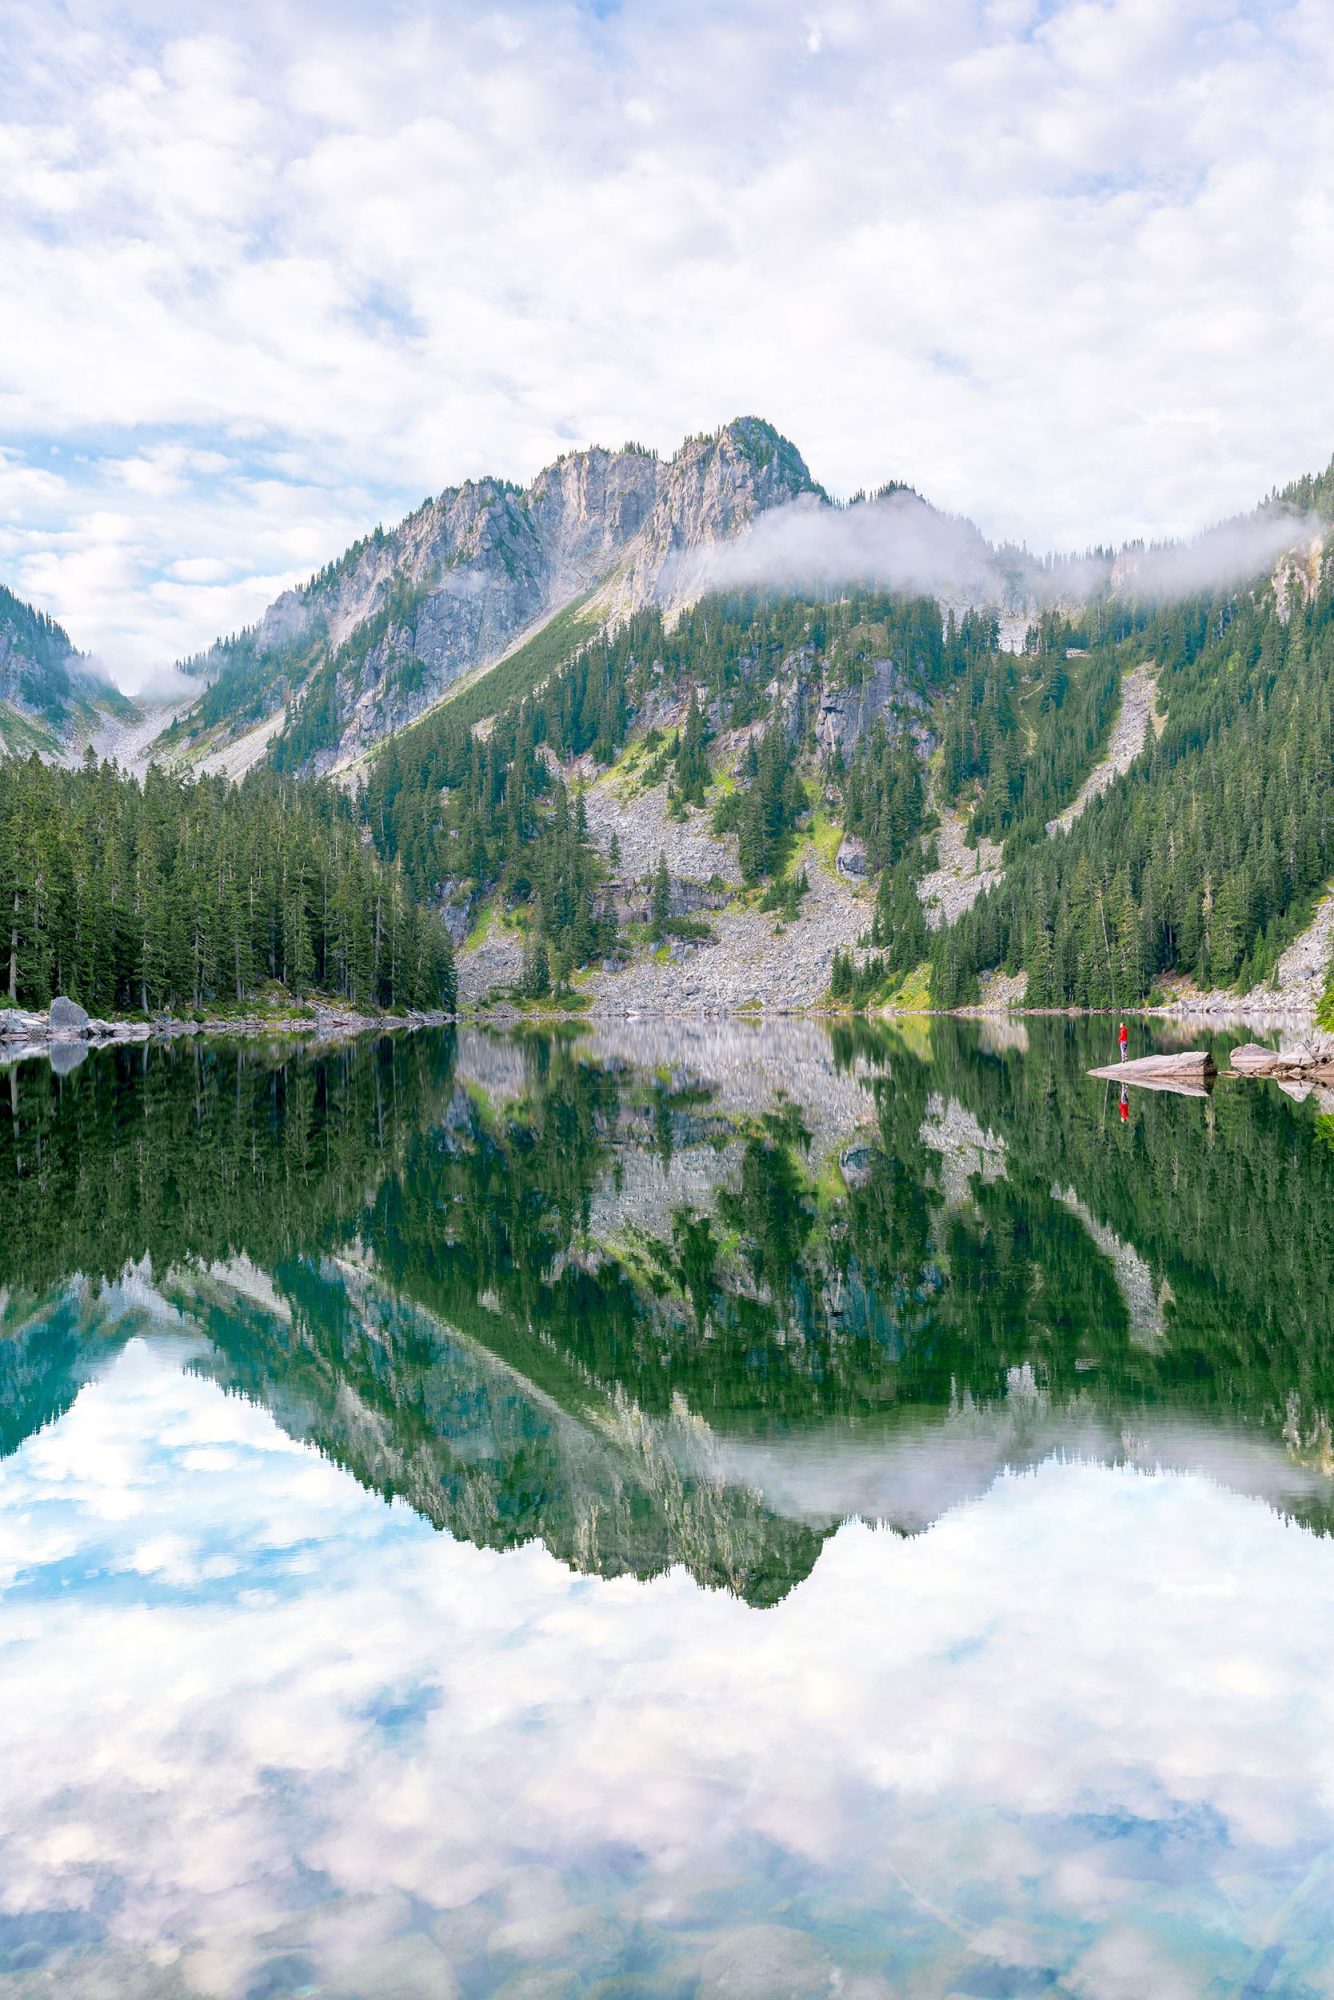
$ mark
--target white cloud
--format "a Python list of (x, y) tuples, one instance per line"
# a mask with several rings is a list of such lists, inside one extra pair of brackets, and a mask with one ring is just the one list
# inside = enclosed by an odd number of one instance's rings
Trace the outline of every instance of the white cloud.
[[(1334, 391), (1325, 362), (1334, 321), (1334, 132), (1327, 115), (1334, 61), (1320, 0), (1214, 0), (900, 5), (851, 0), (819, 10), (750, 0), (581, 11), (530, 1), (496, 15), (455, 4), (269, 10), (88, 4), (71, 32), (46, 7), (10, 0), (0, 105), (0, 361), (0, 566), (129, 676), (212, 637), (213, 599), (150, 593), (169, 566), (217, 557), (256, 611), (260, 579), (313, 569), (355, 533), (460, 477), (492, 470), (523, 479), (568, 444), (636, 435), (663, 446), (745, 410), (770, 416), (836, 490), (907, 476), (935, 502), (1040, 547), (1185, 532), (1254, 502), (1272, 483), (1324, 463), (1334, 442)], [(139, 523), (119, 581), (80, 583), (112, 483)], [(243, 477), (199, 461), (208, 453), (280, 481), (293, 504), (254, 506)], [(62, 493), (40, 485), (51, 443), (66, 445)]]

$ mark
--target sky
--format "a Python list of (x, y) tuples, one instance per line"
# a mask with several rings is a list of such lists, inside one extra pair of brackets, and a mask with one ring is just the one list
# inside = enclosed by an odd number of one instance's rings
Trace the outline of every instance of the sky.
[(598, 0), (481, 6), (171, 0), (171, 5), (0, 1), (0, 580), (56, 616), (127, 687), (243, 623), (369, 528), (470, 475), (529, 479), (561, 450), (634, 438), (670, 453), (685, 435), (752, 413), (778, 424), (833, 493), (905, 478), (939, 505), (1040, 550), (1195, 531), (1329, 460), (1334, 447), (1334, 51), (1327, 0), (808, 0)]

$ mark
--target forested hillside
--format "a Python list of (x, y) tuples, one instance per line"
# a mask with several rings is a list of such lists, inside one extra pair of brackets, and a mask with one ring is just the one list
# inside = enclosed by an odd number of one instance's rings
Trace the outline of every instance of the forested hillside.
[[(606, 888), (618, 860), (592, 846), (581, 800), (561, 773), (578, 763), (581, 783), (617, 761), (633, 733), (649, 754), (644, 783), (666, 780), (675, 813), (704, 810), (715, 834), (737, 834), (740, 865), (748, 883), (781, 873), (792, 828), (807, 813), (822, 761), (840, 773), (848, 821), (880, 865), (896, 863), (921, 826), (924, 794), (920, 759), (912, 732), (940, 690), (956, 681), (979, 646), (995, 642), (991, 621), (942, 622), (934, 603), (858, 591), (838, 599), (706, 598), (669, 630), (659, 611), (642, 612), (589, 644), (533, 694), (510, 701), (483, 736), (449, 705), (387, 744), (371, 767), (360, 805), (380, 854), (398, 860), (419, 895), (463, 894), (474, 902), (492, 892), (525, 915), (565, 969), (605, 957), (618, 931)], [(903, 664), (878, 684), (878, 724), (860, 738), (846, 771), (834, 736), (822, 760), (818, 736), (825, 698), (857, 697), (888, 653)], [(676, 727), (661, 729), (654, 718), (680, 711)]]
[(93, 674), (61, 625), (0, 584), (0, 757), (37, 750), (44, 754), (58, 753), (79, 724), (91, 727), (102, 713), (123, 716), (133, 714), (133, 704)]
[(89, 759), (77, 772), (47, 765), (35, 758), (0, 769), (0, 1003), (40, 1009), (57, 993), (67, 993), (94, 1014), (194, 1009), (241, 1001), (272, 984), (295, 996), (326, 994), (360, 1006), (429, 1009), (453, 1005), (452, 953), (443, 925), (417, 905), (396, 869), (382, 864), (364, 845), (347, 799), (322, 783), (293, 784), (264, 772), (235, 787), (222, 778), (191, 779), (152, 769), (143, 785)]
[[(605, 957), (617, 937), (612, 901), (620, 856), (591, 842), (578, 790), (609, 770), (633, 772), (630, 796), (665, 784), (669, 815), (735, 841), (743, 884), (772, 882), (790, 920), (803, 888), (789, 865), (803, 835), (829, 823), (858, 845), (869, 888), (862, 948), (836, 960), (834, 996), (858, 1002), (888, 995), (926, 964), (936, 1005), (974, 1001), (982, 972), (1025, 972), (1030, 1005), (1128, 1006), (1168, 974), (1208, 986), (1248, 986), (1268, 976), (1334, 868), (1334, 558), (1294, 557), (1242, 587), (1177, 601), (1137, 601), (1105, 592), (1089, 604), (1033, 614), (1020, 652), (1005, 649), (994, 613), (944, 611), (935, 600), (851, 589), (804, 595), (707, 596), (672, 624), (650, 609), (596, 635), (533, 691), (516, 695), (480, 728), (475, 710), (446, 704), (389, 743), (371, 764), (360, 805), (379, 853), (400, 862), (418, 893), (516, 910), (567, 969)], [(1004, 847), (994, 885), (947, 922), (924, 904), (943, 815), (974, 845), (984, 836)], [(1133, 673), (1152, 688), (1156, 722), (1085, 809), (1080, 789), (1106, 750)], [(1330, 509), (1334, 480), (1326, 474), (1269, 503), (1294, 510)]]
[[(1208, 554), (1135, 548), (1047, 562), (988, 544), (902, 488), (838, 507), (813, 484), (796, 450), (766, 424), (745, 418), (661, 461), (639, 447), (567, 455), (523, 491), (500, 480), (446, 490), (389, 533), (376, 530), (195, 665), (217, 677), (153, 753), (202, 761), (243, 735), (269, 775), (241, 794), (151, 776), (139, 793), (115, 793), (104, 867), (76, 858), (73, 827), (104, 777), (52, 805), (32, 772), (14, 783), (62, 833), (40, 837), (15, 807), (6, 862), (19, 899), (0, 987), (35, 996), (78, 975), (118, 1005), (202, 1004), (264, 983), (407, 1005), (445, 978), (438, 915), (472, 952), (498, 917), (495, 970), (472, 980), (473, 995), (519, 983), (537, 997), (589, 968), (681, 962), (722, 943), (711, 1003), (763, 1001), (750, 968), (794, 925), (793, 951), (764, 960), (786, 1003), (975, 1002), (989, 973), (1024, 974), (1029, 1005), (1129, 1007), (1166, 980), (1243, 989), (1267, 978), (1310, 918), (1334, 869), (1334, 559), (1317, 529), (1334, 517), (1334, 469), (1298, 482), (1228, 529), (1229, 545), (1265, 550), (1250, 575), (1195, 595), (1170, 595), (1171, 576), (1202, 575)], [(78, 660), (58, 626), (0, 597), (0, 691), (23, 692), (22, 729), (48, 728), (78, 695)], [(782, 548), (818, 523), (823, 583), (798, 589), (781, 562), (764, 588), (709, 590), (752, 532)], [(835, 550), (877, 548), (892, 568), (895, 535), (907, 534), (960, 574), (910, 593), (839, 580)], [(67, 755), (55, 736), (14, 746)], [(312, 775), (340, 769), (347, 798)]]
[(1112, 658), (1150, 657), (1157, 666), (1164, 725), (1129, 772), (1064, 835), (1017, 844), (1004, 884), (980, 900), (941, 947), (939, 996), (943, 1002), (966, 995), (972, 974), (997, 964), (1028, 970), (1030, 1004), (1113, 1006), (1137, 1001), (1161, 973), (1186, 974), (1202, 987), (1251, 986), (1269, 975), (1282, 949), (1306, 920), (1334, 865), (1334, 567), (1328, 563), (1316, 597), (1283, 619), (1269, 590), (1250, 598), (1198, 599), (1161, 616)]

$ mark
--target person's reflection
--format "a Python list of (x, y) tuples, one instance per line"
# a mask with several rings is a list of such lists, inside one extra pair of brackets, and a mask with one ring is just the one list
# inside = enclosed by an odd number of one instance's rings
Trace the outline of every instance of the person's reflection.
[(1120, 1099), (1119, 1103), (1120, 1117), (1123, 1123), (1129, 1121), (1129, 1099), (1127, 1086), (1123, 1083), (1120, 1090)]

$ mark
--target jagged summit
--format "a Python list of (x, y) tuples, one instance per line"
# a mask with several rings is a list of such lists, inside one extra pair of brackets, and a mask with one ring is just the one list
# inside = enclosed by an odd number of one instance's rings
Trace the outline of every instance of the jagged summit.
[(250, 749), (293, 767), (328, 768), (360, 752), (431, 705), (464, 676), (501, 658), (517, 642), (565, 612), (569, 637), (656, 600), (676, 605), (699, 593), (706, 551), (735, 535), (758, 514), (806, 494), (824, 498), (795, 447), (761, 419), (743, 416), (710, 435), (690, 438), (666, 461), (641, 447), (592, 448), (562, 455), (522, 490), (501, 479), (469, 480), (430, 499), (392, 530), (377, 529), (300, 588), (280, 596), (256, 626), (187, 663), (187, 671), (210, 684), (163, 747), (206, 753), (249, 733)]

